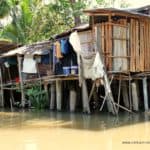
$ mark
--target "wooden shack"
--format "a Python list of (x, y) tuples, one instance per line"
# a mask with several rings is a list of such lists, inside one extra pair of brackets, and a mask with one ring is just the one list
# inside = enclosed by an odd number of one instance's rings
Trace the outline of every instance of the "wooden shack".
[[(123, 99), (125, 97), (124, 104), (131, 110), (139, 111), (140, 100), (144, 99), (144, 104), (145, 110), (149, 110), (148, 89), (149, 87), (147, 83), (147, 78), (149, 78), (150, 66), (150, 43), (149, 45), (150, 39), (150, 16), (136, 12), (127, 10), (122, 10), (111, 8), (105, 8), (103, 9), (97, 9), (87, 10), (83, 11), (89, 16), (89, 21), (92, 32), (93, 38), (93, 45), (97, 45), (97, 49), (100, 53), (102, 60), (103, 58), (104, 65), (108, 75), (112, 75), (117, 76), (117, 80), (119, 81), (119, 85), (117, 86), (118, 90), (118, 105), (120, 101), (120, 97), (121, 87), (123, 88), (122, 92)], [(125, 89), (127, 82), (123, 82), (123, 87), (122, 86), (121, 80), (126, 80), (129, 82), (127, 90)], [(140, 94), (139, 90), (139, 86), (144, 86), (143, 87), (143, 94)], [(143, 83), (142, 85), (139, 82), (141, 81), (138, 79), (142, 79)], [(128, 93), (124, 92), (128, 90)], [(126, 75), (126, 79), (124, 78)]]
[[(57, 109), (58, 111), (62, 110), (63, 105), (67, 106), (67, 97), (69, 100), (70, 111), (75, 111), (77, 98), (82, 99), (81, 105), (82, 105), (83, 112), (91, 113), (90, 104), (92, 99), (97, 104), (97, 109), (101, 111), (105, 107), (110, 112), (114, 114), (118, 114), (120, 108), (128, 112), (139, 111), (140, 105), (144, 105), (145, 110), (149, 111), (149, 99), (150, 95), (148, 95), (149, 85), (150, 61), (150, 16), (131, 11), (109, 8), (101, 9), (84, 10), (84, 11), (89, 17), (89, 23), (78, 26), (53, 37), (53, 41), (49, 41), (42, 43), (33, 44), (28, 46), (24, 46), (18, 49), (1, 54), (1, 58), (16, 56), (18, 68), (18, 73), (20, 81), (21, 96), (21, 103), (24, 108), (25, 102), (24, 88), (29, 82), (27, 81), (42, 81), (46, 91), (50, 93), (49, 101), (50, 109)], [(44, 71), (44, 76), (40, 76), (23, 79), (22, 70), (22, 64), (26, 54), (32, 55), (42, 55), (46, 49), (52, 47), (51, 53), (52, 63), (47, 66), (38, 66), (39, 71), (38, 75)], [(2, 84), (2, 89), (7, 88), (8, 90), (7, 84)], [(78, 72), (71, 68), (78, 68)], [(143, 91), (139, 90), (140, 85), (143, 89)]]
[[(25, 89), (31, 87), (33, 83), (34, 84), (40, 81), (42, 82), (41, 86), (45, 84), (40, 80), (42, 80), (42, 77), (48, 76), (53, 74), (52, 71), (52, 65), (50, 62), (50, 52), (51, 42), (49, 41), (43, 41), (45, 42), (40, 42), (29, 45), (22, 46), (18, 48), (14, 47), (14, 46), (7, 50), (2, 52), (0, 57), (1, 63), (0, 69), (1, 79), (1, 97), (0, 102), (2, 103), (1, 106), (4, 107), (4, 102), (6, 102), (6, 98), (4, 93), (7, 89), (7, 96), (10, 95), (9, 100), (10, 98), (10, 104), (11, 108), (12, 108), (16, 101), (20, 102), (20, 106), (24, 107), (27, 102), (25, 93)], [(15, 96), (16, 90), (20, 91), (20, 96), (18, 100)]]
[(150, 63), (149, 59), (150, 47), (149, 43), (150, 35), (150, 17), (143, 14), (136, 13), (134, 12), (115, 9), (94, 9), (92, 10), (85, 10), (84, 12), (90, 16), (90, 26), (91, 24), (93, 34), (96, 34), (96, 30), (99, 29), (100, 42), (100, 46), (99, 49), (103, 55), (105, 64), (108, 71), (129, 72), (145, 72), (150, 71)]
[[(7, 52), (12, 49), (14, 49), (21, 46), (21, 45), (16, 44), (18, 43), (13, 43), (9, 41), (5, 40), (1, 40), (0, 43), (0, 54), (6, 53)], [(0, 66), (0, 86), (1, 84), (0, 89), (0, 107), (4, 107), (4, 91), (1, 89), (3, 89), (2, 78), (3, 74), (2, 76), (2, 65), (4, 62), (1, 58), (0, 64), (1, 68)], [(8, 72), (6, 72), (5, 77), (8, 78)]]
[[(84, 72), (85, 68), (86, 68), (86, 72), (81, 80), (92, 79), (92, 71), (91, 69), (93, 64), (90, 59), (85, 62), (89, 65), (87, 68), (84, 65), (84, 58), (86, 54), (86, 56), (95, 58), (94, 54), (99, 53), (102, 62), (105, 68), (101, 68), (105, 76), (98, 78), (103, 80), (105, 89), (105, 95), (101, 105), (100, 110), (102, 110), (105, 102), (107, 102), (108, 110), (114, 114), (118, 113), (119, 107), (127, 111), (131, 112), (133, 110), (138, 112), (140, 103), (144, 98), (144, 106), (145, 110), (149, 110), (148, 89), (149, 87), (147, 82), (148, 80), (150, 69), (150, 43), (149, 45), (150, 37), (150, 16), (133, 11), (126, 10), (122, 10), (111, 8), (102, 8), (98, 9), (86, 10), (83, 12), (89, 16), (89, 26), (82, 26), (75, 28), (56, 36), (55, 39), (59, 40), (63, 38), (70, 37), (73, 32), (77, 31), (79, 39), (76, 43), (80, 44), (79, 49), (75, 45), (74, 50), (77, 52), (80, 48), (81, 54), (79, 51), (81, 58), (81, 64), (78, 64), (82, 71)], [(94, 80), (93, 85), (91, 91), (88, 95), (88, 99), (90, 100), (93, 94), (94, 88), (97, 80)], [(139, 86), (143, 86), (143, 92), (142, 95), (139, 91)], [(120, 100), (123, 99), (123, 106), (120, 105)], [(111, 83), (116, 87), (113, 90)], [(79, 74), (79, 82), (80, 80), (80, 72)]]

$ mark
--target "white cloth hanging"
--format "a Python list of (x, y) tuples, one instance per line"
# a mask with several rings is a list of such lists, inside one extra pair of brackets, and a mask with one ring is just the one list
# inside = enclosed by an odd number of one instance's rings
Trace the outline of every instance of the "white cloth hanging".
[(23, 68), (22, 72), (27, 73), (37, 73), (36, 60), (33, 59), (33, 55), (25, 55), (24, 58), (23, 64)]
[(83, 74), (82, 74), (85, 79), (87, 78), (88, 80), (88, 78), (94, 80), (100, 78), (104, 76), (104, 66), (100, 58), (100, 56), (98, 52), (97, 51), (96, 55), (92, 55), (87, 57), (83, 56), (82, 57), (81, 65), (82, 65)]
[(69, 41), (72, 46), (74, 50), (77, 54), (80, 54), (82, 49), (81, 50), (81, 45), (79, 36), (76, 30), (75, 32), (71, 33), (70, 38), (69, 36)]
[(92, 79), (94, 80), (98, 78), (100, 78), (104, 76), (104, 66), (100, 57), (99, 53), (97, 51), (95, 58), (92, 68)]

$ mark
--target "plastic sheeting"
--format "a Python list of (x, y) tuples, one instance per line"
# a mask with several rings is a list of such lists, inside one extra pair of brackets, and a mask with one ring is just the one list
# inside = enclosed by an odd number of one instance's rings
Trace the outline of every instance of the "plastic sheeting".
[(97, 55), (92, 55), (88, 57), (83, 57), (82, 55), (81, 67), (82, 65), (83, 72), (83, 76), (84, 78), (88, 78), (94, 80), (98, 78), (99, 78), (103, 77), (104, 73), (104, 67), (99, 55), (98, 51), (96, 54)]
[(23, 68), (22, 72), (27, 73), (37, 73), (36, 61), (33, 59), (33, 55), (25, 55), (24, 58), (23, 64)]

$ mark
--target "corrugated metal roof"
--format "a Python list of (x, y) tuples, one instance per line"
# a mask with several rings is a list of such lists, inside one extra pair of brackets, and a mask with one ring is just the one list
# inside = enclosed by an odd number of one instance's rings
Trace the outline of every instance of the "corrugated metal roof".
[(4, 40), (0, 40), (0, 53), (3, 53), (8, 51), (12, 49), (14, 49), (20, 46), (21, 45), (19, 45), (15, 43), (13, 43), (9, 41)]
[(150, 10), (150, 5), (148, 5), (141, 7), (132, 9), (130, 10), (139, 11), (146, 10)]
[(84, 10), (83, 12), (89, 15), (93, 15), (104, 14), (108, 14), (112, 13), (121, 15), (125, 15), (133, 17), (145, 17), (149, 19), (150, 19), (150, 16), (145, 14), (140, 13), (130, 10), (121, 9), (111, 8), (100, 8), (96, 9)]
[(49, 50), (51, 46), (51, 42), (49, 41), (45, 41), (43, 42), (35, 43), (31, 45), (24, 46), (14, 49), (0, 55), (2, 56), (0, 56), (1, 58), (3, 57), (7, 57), (17, 55), (17, 54), (22, 55), (28, 54), (31, 55), (44, 55), (49, 53), (49, 52), (48, 48)]
[(59, 34), (54, 36), (54, 39), (57, 39), (68, 35), (72, 32), (76, 30), (80, 32), (81, 31), (88, 30), (90, 27), (88, 23), (84, 24), (82, 24), (78, 26), (72, 28)]

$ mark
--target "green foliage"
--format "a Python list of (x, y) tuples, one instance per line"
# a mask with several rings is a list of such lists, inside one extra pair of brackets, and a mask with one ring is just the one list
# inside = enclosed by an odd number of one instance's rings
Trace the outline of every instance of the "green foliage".
[(45, 90), (41, 89), (41, 85), (39, 84), (34, 84), (31, 88), (26, 90), (26, 94), (29, 98), (30, 102), (31, 100), (31, 105), (37, 109), (42, 109), (46, 107), (48, 103), (48, 94)]
[(0, 0), (0, 18), (4, 18), (5, 16), (9, 14), (10, 10), (10, 6), (8, 2), (9, 1), (4, 0)]
[(11, 0), (11, 14), (10, 14), (13, 19), (12, 23), (6, 26), (3, 30), (2, 35), (1, 33), (1, 38), (10, 39), (14, 42), (24, 44), (28, 43), (28, 34), (30, 29), (30, 25), (32, 21), (32, 18), (33, 12), (31, 12), (29, 8), (30, 8), (30, 0), (24, 0), (20, 2), (15, 0)]
[[(19, 44), (31, 44), (31, 43), (47, 39), (56, 34), (58, 34), (64, 31), (69, 29), (75, 25), (76, 25), (81, 22), (79, 21), (82, 19), (86, 21), (85, 15), (82, 14), (82, 10), (87, 8), (91, 4), (90, 1), (84, 0), (55, 0), (54, 3), (51, 3), (47, 5), (43, 5), (43, 0), (1, 0), (0, 3), (1, 8), (0, 13), (0, 17), (2, 17), (6, 15), (6, 14), (10, 14), (13, 20), (12, 23), (4, 27), (2, 31), (0, 31), (0, 38), (6, 39), (10, 40)], [(108, 6), (109, 8), (109, 4), (104, 0), (96, 0), (99, 7), (100, 6)], [(126, 6), (126, 3), (122, 3), (121, 7), (122, 6)], [(4, 6), (6, 7), (1, 7)]]

